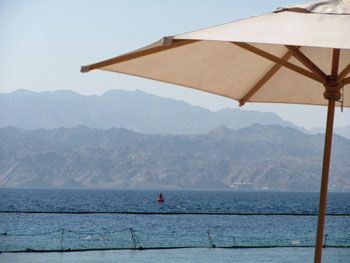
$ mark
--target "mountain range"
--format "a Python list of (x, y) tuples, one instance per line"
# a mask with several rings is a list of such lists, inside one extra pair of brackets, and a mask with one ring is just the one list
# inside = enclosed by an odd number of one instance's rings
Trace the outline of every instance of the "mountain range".
[[(224, 109), (216, 112), (171, 99), (163, 98), (137, 91), (112, 90), (100, 96), (83, 96), (71, 91), (61, 91), (37, 93), (25, 90), (19, 90), (15, 92), (0, 95), (0, 187), (69, 188), (167, 189), (190, 189), (213, 190), (218, 189), (253, 190), (306, 191), (318, 191), (320, 178), (324, 136), (320, 134), (313, 135), (304, 129), (281, 119), (277, 114), (235, 109)], [(335, 135), (333, 142), (331, 175), (329, 187), (331, 191), (350, 191), (349, 171), (350, 167), (348, 160), (350, 148), (348, 139)], [(345, 137), (350, 138), (348, 126), (337, 130)], [(322, 133), (324, 130), (314, 129), (313, 133)]]
[[(10, 127), (0, 128), (0, 187), (67, 188), (154, 189), (219, 190), (265, 190), (288, 191), (319, 191), (324, 136), (307, 134), (292, 128), (275, 125), (265, 125), (255, 124), (238, 130), (234, 130), (221, 126), (204, 134), (192, 135), (149, 134), (136, 132), (122, 128), (100, 129), (92, 129), (85, 126), (79, 126), (72, 128), (36, 129), (32, 130)], [(334, 135), (329, 186), (330, 191), (350, 191), (350, 140)]]
[(184, 102), (148, 94), (138, 91), (112, 90), (101, 95), (83, 96), (71, 91), (35, 92), (24, 90), (19, 90), (15, 92), (0, 94), (0, 127), (13, 126), (26, 129), (52, 129), (62, 127), (68, 128), (82, 125), (92, 128), (102, 129), (119, 128), (125, 128), (136, 132), (147, 133), (174, 134), (194, 134), (205, 133), (222, 125), (232, 129), (237, 130), (258, 123), (266, 125), (275, 124), (286, 127), (292, 127), (305, 132), (304, 129), (282, 119), (274, 113), (242, 110), (238, 109), (224, 109), (214, 112), (198, 106), (193, 106)]

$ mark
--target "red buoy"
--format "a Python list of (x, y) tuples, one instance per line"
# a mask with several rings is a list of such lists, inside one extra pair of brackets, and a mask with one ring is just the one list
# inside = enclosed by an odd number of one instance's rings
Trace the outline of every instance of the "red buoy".
[(164, 202), (164, 200), (161, 192), (158, 197), (157, 202)]

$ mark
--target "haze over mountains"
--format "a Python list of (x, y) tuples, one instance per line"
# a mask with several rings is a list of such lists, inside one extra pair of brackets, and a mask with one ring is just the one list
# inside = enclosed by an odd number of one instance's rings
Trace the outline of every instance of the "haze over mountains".
[[(324, 136), (308, 134), (304, 129), (283, 120), (275, 114), (241, 110), (226, 109), (214, 112), (179, 101), (163, 98), (137, 91), (133, 92), (113, 90), (100, 96), (83, 96), (70, 91), (62, 91), (35, 93), (30, 91), (20, 90), (9, 94), (0, 94), (0, 187), (69, 188), (165, 189), (240, 190), (318, 191), (321, 171)], [(350, 191), (350, 139), (334, 135), (330, 181), (330, 191)], [(343, 127), (344, 131), (345, 136), (348, 128)]]
[(256, 111), (248, 111), (236, 109), (224, 109), (215, 113), (203, 108), (172, 99), (162, 98), (139, 91), (130, 91), (114, 90), (107, 92), (100, 96), (83, 96), (70, 91), (43, 92), (39, 93), (23, 90), (19, 90), (12, 93), (0, 94), (0, 127), (13, 126), (28, 129), (44, 128), (49, 129), (63, 127), (72, 127), (83, 125), (93, 128), (108, 129), (113, 127), (130, 129), (137, 132), (148, 133), (177, 134), (192, 134), (205, 133), (222, 125), (235, 130), (257, 123), (264, 124), (275, 124), (302, 129), (289, 122), (283, 120), (277, 115), (273, 113), (264, 113)]
[[(134, 91), (112, 90), (100, 96), (85, 96), (69, 91), (60, 91), (36, 93), (28, 90), (20, 90), (10, 93), (0, 93), (0, 127), (13, 126), (28, 129), (44, 128), (49, 129), (63, 127), (72, 127), (83, 125), (93, 128), (109, 129), (113, 127), (120, 128), (126, 128), (137, 132), (148, 133), (177, 134), (192, 134), (205, 133), (222, 125), (235, 130), (257, 123), (265, 125), (276, 124), (286, 127), (292, 127), (304, 132), (317, 133), (324, 133), (324, 128), (315, 128), (309, 131), (290, 122), (282, 120), (278, 115), (270, 112), (261, 112), (227, 108), (217, 112), (213, 112), (204, 108), (190, 105), (184, 102), (144, 93), (140, 91)], [(350, 126), (334, 128), (335, 133), (350, 139)]]

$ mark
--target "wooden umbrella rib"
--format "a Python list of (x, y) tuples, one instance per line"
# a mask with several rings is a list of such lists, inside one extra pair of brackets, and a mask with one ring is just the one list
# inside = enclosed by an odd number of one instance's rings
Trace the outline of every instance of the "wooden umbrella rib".
[(249, 44), (241, 42), (231, 42), (231, 43), (251, 52), (256, 54), (269, 60), (282, 65), (283, 66), (300, 74), (316, 81), (322, 83), (324, 82), (322, 78), (314, 73), (306, 70), (296, 65), (283, 60), (280, 58), (267, 52), (253, 46)]
[(137, 51), (136, 52), (127, 54), (110, 59), (93, 64), (87, 66), (89, 71), (90, 70), (91, 70), (100, 68), (112, 65), (113, 64), (119, 63), (145, 56), (159, 52), (179, 47), (197, 42), (199, 40), (173, 40), (173, 43), (170, 45), (163, 45), (154, 47), (149, 49)]
[(316, 65), (305, 55), (296, 47), (294, 46), (289, 46), (287, 45), (286, 47), (293, 52), (293, 56), (300, 62), (310, 70), (317, 75), (325, 82), (327, 81), (327, 75)]
[(337, 79), (337, 82), (341, 82), (350, 72), (350, 62), (342, 71), (339, 75)]
[[(275, 75), (282, 66), (281, 64), (275, 64), (256, 84), (243, 96), (241, 100), (239, 100), (240, 106), (243, 106), (259, 89), (270, 79)], [(290, 59), (292, 56), (292, 51), (288, 51), (282, 58), (282, 60), (286, 61)]]

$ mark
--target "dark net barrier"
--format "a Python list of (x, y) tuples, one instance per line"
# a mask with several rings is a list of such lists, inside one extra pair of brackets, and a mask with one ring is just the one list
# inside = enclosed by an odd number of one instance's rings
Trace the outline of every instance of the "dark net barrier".
[[(254, 214), (214, 213), (122, 212), (77, 212), (21, 211), (1, 211), (0, 216), (1, 223), (0, 242), (0, 251), (5, 252), (37, 252), (103, 250), (134, 249), (158, 249), (215, 247), (220, 248), (260, 248), (283, 247), (313, 247), (315, 242), (314, 227), (317, 217), (313, 214)], [(350, 248), (350, 238), (348, 224), (349, 214), (327, 215), (328, 224), (324, 238), (325, 247), (337, 247)]]

